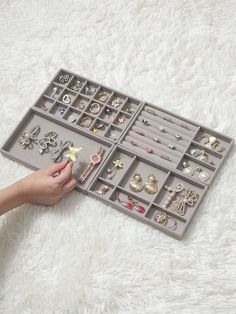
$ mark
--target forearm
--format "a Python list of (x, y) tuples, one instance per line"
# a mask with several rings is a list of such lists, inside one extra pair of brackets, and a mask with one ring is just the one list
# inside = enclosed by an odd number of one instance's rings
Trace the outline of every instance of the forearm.
[(21, 185), (20, 181), (17, 182), (1, 190), (0, 191), (0, 216), (7, 212), (8, 211), (23, 204), (24, 203), (24, 199), (23, 194), (21, 190), (20, 183)]

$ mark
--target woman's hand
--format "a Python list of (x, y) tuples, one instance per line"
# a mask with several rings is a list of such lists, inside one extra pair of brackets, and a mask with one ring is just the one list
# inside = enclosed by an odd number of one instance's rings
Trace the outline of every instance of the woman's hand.
[(77, 182), (72, 176), (72, 169), (73, 163), (71, 162), (64, 161), (54, 165), (46, 169), (41, 169), (18, 181), (12, 185), (4, 189), (0, 190), (0, 215), (9, 210), (25, 203), (30, 203), (46, 205), (52, 205), (59, 201), (62, 198), (69, 194), (76, 186)]

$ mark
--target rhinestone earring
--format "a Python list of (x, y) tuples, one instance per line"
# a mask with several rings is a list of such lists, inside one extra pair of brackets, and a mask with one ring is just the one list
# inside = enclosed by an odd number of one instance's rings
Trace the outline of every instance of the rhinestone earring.
[(134, 192), (141, 192), (143, 189), (144, 188), (141, 176), (139, 175), (141, 174), (135, 173), (133, 176), (133, 180), (131, 180), (129, 185), (130, 189)]
[(147, 193), (152, 194), (156, 193), (158, 190), (157, 184), (157, 180), (155, 176), (153, 175), (149, 175), (148, 177), (148, 181), (146, 181), (144, 185), (144, 189)]

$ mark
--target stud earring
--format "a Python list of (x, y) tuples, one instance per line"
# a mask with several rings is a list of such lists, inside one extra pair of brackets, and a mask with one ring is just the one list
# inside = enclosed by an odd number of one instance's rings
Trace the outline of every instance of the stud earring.
[(157, 184), (157, 180), (155, 176), (154, 175), (150, 175), (148, 176), (148, 180), (144, 185), (144, 189), (147, 193), (152, 194), (156, 193), (158, 190)]
[(40, 148), (39, 149), (39, 153), (42, 154), (45, 152), (48, 152), (48, 146), (56, 146), (56, 142), (55, 138), (56, 138), (58, 134), (56, 132), (52, 131), (53, 132), (49, 132), (44, 135), (43, 138), (39, 139), (38, 142)]
[(118, 160), (114, 160), (112, 163), (114, 166), (112, 168), (108, 168), (107, 171), (108, 175), (109, 173), (108, 178), (111, 179), (116, 175), (118, 169), (122, 169), (123, 167), (123, 161), (120, 159), (116, 159)]
[(33, 142), (37, 143), (37, 135), (39, 134), (40, 130), (40, 126), (38, 125), (35, 127), (34, 127), (28, 132), (23, 133), (18, 139), (18, 141), (23, 148), (25, 149), (27, 147), (32, 148), (32, 144)]
[(149, 146), (147, 146), (147, 148), (146, 146), (144, 150), (148, 153), (153, 153), (153, 149)]
[(143, 125), (148, 126), (151, 124), (147, 121), (149, 120), (143, 119), (142, 120)]
[(130, 189), (134, 192), (140, 192), (142, 191), (144, 187), (142, 182), (142, 178), (141, 178), (140, 174), (136, 173), (133, 176), (133, 180), (131, 180), (129, 185)]
[(64, 84), (68, 82), (69, 82), (70, 78), (71, 78), (69, 74), (63, 74), (65, 75), (60, 75), (58, 78), (58, 82), (62, 84)]
[(198, 177), (200, 181), (205, 182), (210, 178), (210, 177), (209, 173), (208, 173), (200, 168), (201, 167), (198, 167), (194, 170), (198, 172)]

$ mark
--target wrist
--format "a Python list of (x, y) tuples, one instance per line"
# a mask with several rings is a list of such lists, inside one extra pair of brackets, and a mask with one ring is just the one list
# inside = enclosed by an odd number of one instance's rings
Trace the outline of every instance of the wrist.
[(27, 196), (26, 198), (27, 193), (26, 193), (23, 179), (18, 181), (12, 185), (13, 194), (14, 194), (18, 204), (21, 205), (25, 203), (27, 203)]

